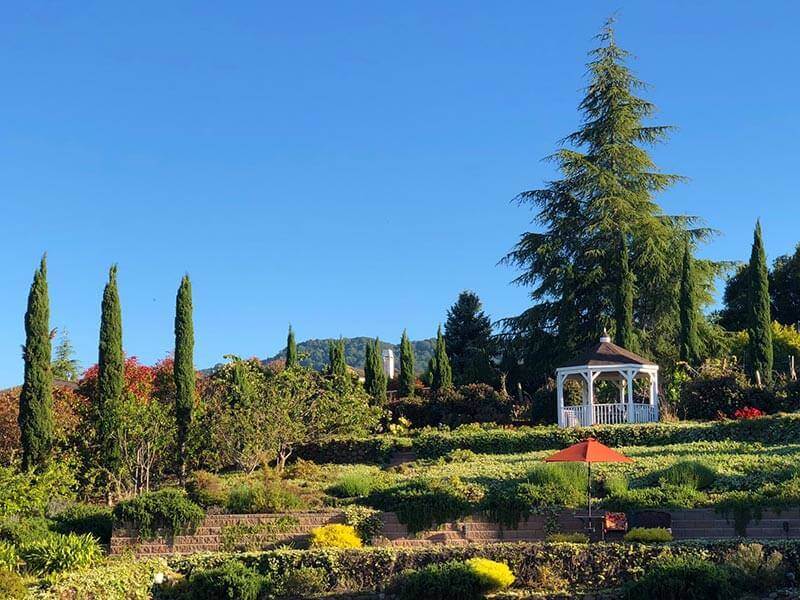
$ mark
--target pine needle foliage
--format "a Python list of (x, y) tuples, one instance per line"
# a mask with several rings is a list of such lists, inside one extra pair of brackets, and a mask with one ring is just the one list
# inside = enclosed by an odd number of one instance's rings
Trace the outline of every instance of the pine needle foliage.
[(97, 423), (96, 421), (101, 464), (109, 473), (115, 474), (119, 471), (121, 459), (121, 450), (119, 446), (121, 423), (121, 408), (124, 390), (124, 356), (122, 338), (122, 317), (117, 282), (117, 265), (110, 267), (108, 281), (104, 289), (102, 301), (98, 359)]
[(24, 372), (24, 380), (20, 396), (18, 421), (20, 430), (22, 451), (22, 465), (24, 469), (42, 466), (48, 461), (52, 447), (54, 423), (53, 410), (51, 359), (51, 338), (49, 324), (49, 297), (48, 292), (46, 256), (42, 256), (39, 268), (35, 272), (28, 298), (25, 319), (26, 342), (23, 348)]
[(618, 286), (615, 307), (615, 341), (617, 345), (633, 351), (637, 350), (633, 325), (634, 278), (629, 265), (629, 254), (627, 236), (620, 230), (618, 243), (619, 251), (619, 267)]
[(437, 331), (437, 338), (434, 353), (429, 366), (430, 376), (430, 385), (433, 391), (438, 391), (453, 388), (452, 371), (446, 348), (446, 343), (442, 333), (442, 329), (440, 325)]
[(182, 279), (176, 297), (176, 308), (174, 328), (175, 338), (173, 373), (176, 391), (175, 402), (175, 413), (177, 428), (177, 453), (179, 477), (181, 481), (185, 481), (187, 455), (187, 443), (192, 422), (195, 396), (194, 341), (192, 288), (190, 278), (186, 274)]
[(404, 330), (401, 338), (400, 349), (400, 363), (399, 386), (399, 392), (401, 397), (413, 397), (415, 392), (415, 367), (414, 363), (415, 359), (413, 349), (407, 334), (406, 330)]
[(329, 342), (329, 374), (335, 377), (347, 378), (346, 377), (348, 373), (345, 358), (344, 340), (340, 338), (339, 340), (333, 340)]
[(687, 241), (684, 252), (679, 301), (680, 313), (679, 355), (681, 360), (691, 364), (697, 364), (700, 358), (700, 343), (698, 329), (699, 312), (697, 307), (696, 296), (694, 288), (693, 259), (690, 246)]
[[(587, 65), (589, 82), (579, 107), (583, 121), (579, 129), (562, 140), (562, 147), (549, 157), (560, 172), (560, 177), (544, 187), (520, 193), (518, 203), (531, 206), (536, 212), (533, 222), (537, 229), (523, 234), (503, 262), (521, 270), (514, 283), (531, 288), (532, 306), (521, 315), (505, 321), (507, 332), (523, 339), (522, 346), (531, 347), (548, 339), (558, 339), (551, 352), (572, 352), (596, 339), (600, 332), (615, 321), (619, 276), (619, 235), (623, 232), (629, 245), (629, 267), (637, 283), (631, 319), (641, 353), (675, 361), (679, 323), (677, 296), (683, 257), (673, 249), (683, 247), (687, 237), (695, 244), (709, 237), (712, 232), (700, 226), (696, 217), (665, 215), (654, 197), (684, 178), (659, 171), (648, 152), (648, 147), (664, 141), (672, 128), (648, 123), (656, 107), (638, 94), (647, 86), (633, 75), (626, 62), (630, 54), (616, 43), (612, 19), (608, 21), (599, 33), (600, 47), (592, 51)], [(710, 303), (713, 281), (721, 266), (707, 261), (698, 261), (695, 283), (699, 299)]]
[(366, 352), (365, 373), (365, 388), (368, 394), (374, 399), (376, 403), (381, 404), (385, 402), (387, 397), (387, 378), (383, 368), (383, 363), (379, 338), (367, 342)]
[(748, 301), (748, 332), (749, 336), (747, 369), (751, 377), (755, 377), (757, 371), (760, 375), (763, 382), (770, 382), (772, 375), (773, 357), (770, 299), (769, 290), (768, 271), (760, 221), (756, 225), (748, 270), (750, 278)]
[(292, 328), (290, 324), (287, 338), (287, 342), (286, 363), (285, 361), (286, 368), (298, 367), (298, 354), (295, 336)]

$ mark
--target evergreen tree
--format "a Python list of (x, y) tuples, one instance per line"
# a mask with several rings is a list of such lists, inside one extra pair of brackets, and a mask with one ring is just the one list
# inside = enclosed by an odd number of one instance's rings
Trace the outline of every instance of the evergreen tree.
[(448, 311), (444, 336), (448, 356), (451, 362), (454, 382), (458, 385), (477, 383), (494, 384), (495, 374), (492, 361), (496, 348), (492, 333), (491, 319), (483, 312), (481, 300), (474, 292), (464, 291)]
[(765, 252), (763, 244), (760, 221), (756, 225), (749, 266), (750, 280), (748, 306), (749, 310), (748, 327), (749, 340), (748, 345), (748, 371), (754, 378), (757, 371), (764, 382), (770, 382), (772, 374), (773, 356), (768, 272)]
[(401, 397), (413, 397), (415, 392), (414, 352), (409, 339), (405, 330), (404, 331), (401, 338), (400, 349), (400, 361), (399, 392)]
[(176, 297), (176, 308), (174, 328), (175, 342), (173, 372), (176, 391), (175, 400), (175, 413), (177, 425), (177, 446), (178, 470), (181, 483), (185, 482), (187, 454), (186, 448), (193, 417), (193, 411), (195, 399), (195, 372), (193, 359), (194, 343), (192, 290), (189, 276), (185, 275), (182, 279)]
[(434, 355), (431, 360), (431, 387), (433, 391), (438, 391), (448, 389), (453, 386), (451, 365), (446, 350), (446, 343), (440, 326), (437, 332), (437, 337)]
[(121, 458), (120, 440), (121, 418), (121, 406), (124, 390), (124, 356), (122, 340), (122, 326), (121, 309), (117, 284), (117, 265), (110, 268), (108, 281), (104, 289), (101, 310), (101, 317), (99, 343), (97, 415), (96, 422), (101, 464), (112, 477), (118, 474)]
[(49, 300), (47, 279), (46, 256), (42, 256), (39, 268), (35, 272), (28, 298), (25, 322), (26, 342), (23, 348), (24, 370), (24, 380), (20, 396), (18, 421), (20, 430), (22, 453), (22, 465), (24, 469), (41, 466), (48, 461), (52, 447), (54, 422), (53, 412), (51, 358), (51, 333), (49, 327)]
[(51, 367), (53, 378), (68, 381), (78, 381), (80, 374), (80, 363), (75, 357), (75, 352), (73, 347), (67, 329), (62, 329), (59, 344), (57, 345)]
[(700, 345), (698, 333), (698, 323), (699, 315), (696, 303), (696, 293), (693, 287), (695, 279), (693, 275), (693, 261), (690, 244), (687, 242), (685, 247), (679, 299), (680, 317), (679, 353), (680, 359), (690, 364), (698, 363), (700, 356)]
[(620, 230), (619, 239), (619, 274), (617, 283), (618, 287), (615, 305), (615, 341), (617, 345), (632, 351), (636, 351), (635, 335), (633, 329), (633, 314), (634, 288), (633, 275), (629, 266), (628, 246), (625, 234)]
[(344, 340), (340, 338), (339, 340), (331, 340), (329, 343), (329, 374), (335, 377), (347, 378), (348, 370), (345, 360), (345, 355)]
[(748, 326), (749, 311), (748, 307), (750, 280), (749, 265), (745, 264), (738, 267), (735, 273), (727, 279), (723, 297), (723, 308), (719, 311), (718, 324), (728, 331), (739, 331), (746, 330)]
[[(594, 341), (606, 325), (614, 320), (619, 266), (619, 231), (626, 231), (631, 269), (637, 283), (632, 319), (640, 351), (662, 358), (675, 359), (679, 324), (677, 298), (682, 256), (674, 251), (687, 237), (696, 242), (707, 238), (709, 230), (697, 228), (693, 217), (665, 215), (653, 198), (682, 178), (659, 172), (646, 148), (663, 140), (670, 128), (646, 124), (656, 107), (635, 93), (644, 86), (625, 65), (628, 53), (616, 44), (611, 21), (600, 32), (601, 47), (593, 51), (588, 65), (589, 85), (580, 106), (583, 124), (578, 130), (565, 138), (565, 145), (552, 156), (563, 176), (540, 189), (520, 193), (518, 201), (535, 207), (537, 230), (524, 234), (503, 261), (522, 270), (515, 283), (531, 287), (532, 306), (520, 316), (504, 321), (508, 332), (521, 339), (521, 347), (538, 347), (541, 340), (556, 336), (577, 349)], [(705, 262), (695, 272), (700, 301), (711, 302), (710, 290), (719, 265)], [(562, 344), (549, 344), (551, 357), (563, 351)]]
[(290, 324), (287, 339), (286, 364), (286, 368), (292, 368), (298, 366), (298, 358), (297, 349), (294, 332)]
[(387, 377), (384, 371), (382, 357), (380, 342), (378, 338), (373, 341), (367, 343), (365, 369), (365, 390), (379, 403), (385, 403), (387, 394)]

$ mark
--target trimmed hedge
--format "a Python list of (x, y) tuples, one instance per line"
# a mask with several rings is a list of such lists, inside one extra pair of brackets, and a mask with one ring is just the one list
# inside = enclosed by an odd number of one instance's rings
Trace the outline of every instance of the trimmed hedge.
[[(553, 543), (507, 543), (450, 547), (436, 546), (421, 548), (372, 548), (360, 550), (281, 550), (233, 555), (218, 553), (171, 558), (170, 566), (180, 573), (189, 574), (196, 570), (214, 568), (234, 558), (263, 575), (274, 578), (285, 572), (300, 568), (323, 568), (328, 574), (331, 591), (356, 592), (386, 591), (403, 571), (456, 560), (464, 561), (470, 558), (479, 557), (507, 563), (516, 577), (520, 587), (538, 587), (542, 567), (547, 568), (563, 577), (570, 591), (595, 590), (601, 581), (604, 589), (620, 586), (663, 562), (668, 556), (688, 557), (701, 555), (718, 564), (724, 563), (731, 552), (738, 548), (740, 542), (731, 541), (677, 542), (660, 545), (599, 543), (588, 545)], [(783, 557), (783, 566), (790, 572), (797, 574), (800, 561), (800, 541), (763, 542), (763, 551), (767, 553), (777, 550)]]
[(359, 437), (339, 436), (333, 437), (318, 443), (308, 444), (298, 447), (294, 454), (295, 457), (320, 463), (348, 464), (352, 463), (365, 464), (385, 464), (389, 462), (393, 453), (397, 451), (410, 450), (413, 442), (410, 438), (385, 435), (383, 436)]

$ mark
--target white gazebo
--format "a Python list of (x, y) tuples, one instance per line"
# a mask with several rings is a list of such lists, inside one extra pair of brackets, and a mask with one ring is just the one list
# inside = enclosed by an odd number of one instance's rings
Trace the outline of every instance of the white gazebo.
[[(578, 358), (556, 369), (557, 397), (557, 414), (559, 427), (575, 427), (602, 424), (637, 423), (655, 422), (659, 420), (658, 401), (658, 366), (652, 362), (612, 343), (609, 335), (605, 332), (599, 343)], [(594, 385), (597, 380), (614, 382), (619, 389), (619, 403), (595, 403)], [(564, 383), (571, 380), (581, 382), (582, 404), (577, 406), (564, 406)], [(636, 379), (648, 381), (649, 399), (648, 403), (636, 402), (634, 396), (634, 383)]]

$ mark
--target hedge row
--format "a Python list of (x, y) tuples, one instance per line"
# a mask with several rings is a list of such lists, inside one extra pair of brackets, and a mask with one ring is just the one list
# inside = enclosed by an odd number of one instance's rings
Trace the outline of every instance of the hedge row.
[(591, 436), (610, 446), (657, 446), (704, 441), (718, 441), (729, 440), (775, 444), (794, 443), (800, 440), (800, 414), (780, 414), (756, 419), (701, 422), (656, 423), (629, 425), (608, 425), (583, 428), (558, 428), (554, 426), (507, 428), (470, 425), (451, 430), (445, 429), (424, 429), (414, 438), (390, 436), (375, 436), (368, 438), (334, 438), (318, 444), (304, 446), (298, 453), (298, 457), (320, 463), (387, 463), (394, 452), (413, 449), (420, 458), (439, 458), (458, 448), (485, 454), (509, 454), (563, 448)]
[[(180, 573), (189, 574), (194, 570), (214, 568), (229, 560), (237, 560), (263, 575), (274, 576), (302, 567), (323, 568), (328, 576), (328, 591), (345, 592), (372, 592), (386, 590), (396, 576), (404, 570), (452, 560), (464, 560), (477, 556), (508, 563), (517, 579), (515, 587), (534, 588), (541, 585), (543, 569), (565, 580), (570, 590), (606, 589), (616, 587), (640, 575), (669, 556), (695, 556), (721, 563), (728, 552), (737, 547), (738, 541), (708, 541), (704, 542), (676, 542), (664, 545), (648, 545), (613, 543), (580, 544), (538, 543), (507, 543), (453, 547), (433, 546), (418, 549), (388, 548), (372, 548), (360, 550), (284, 550), (239, 554), (201, 554), (170, 559), (170, 566)], [(784, 565), (789, 572), (797, 574), (800, 563), (800, 540), (791, 541), (763, 542), (764, 553), (776, 550), (782, 554)]]

